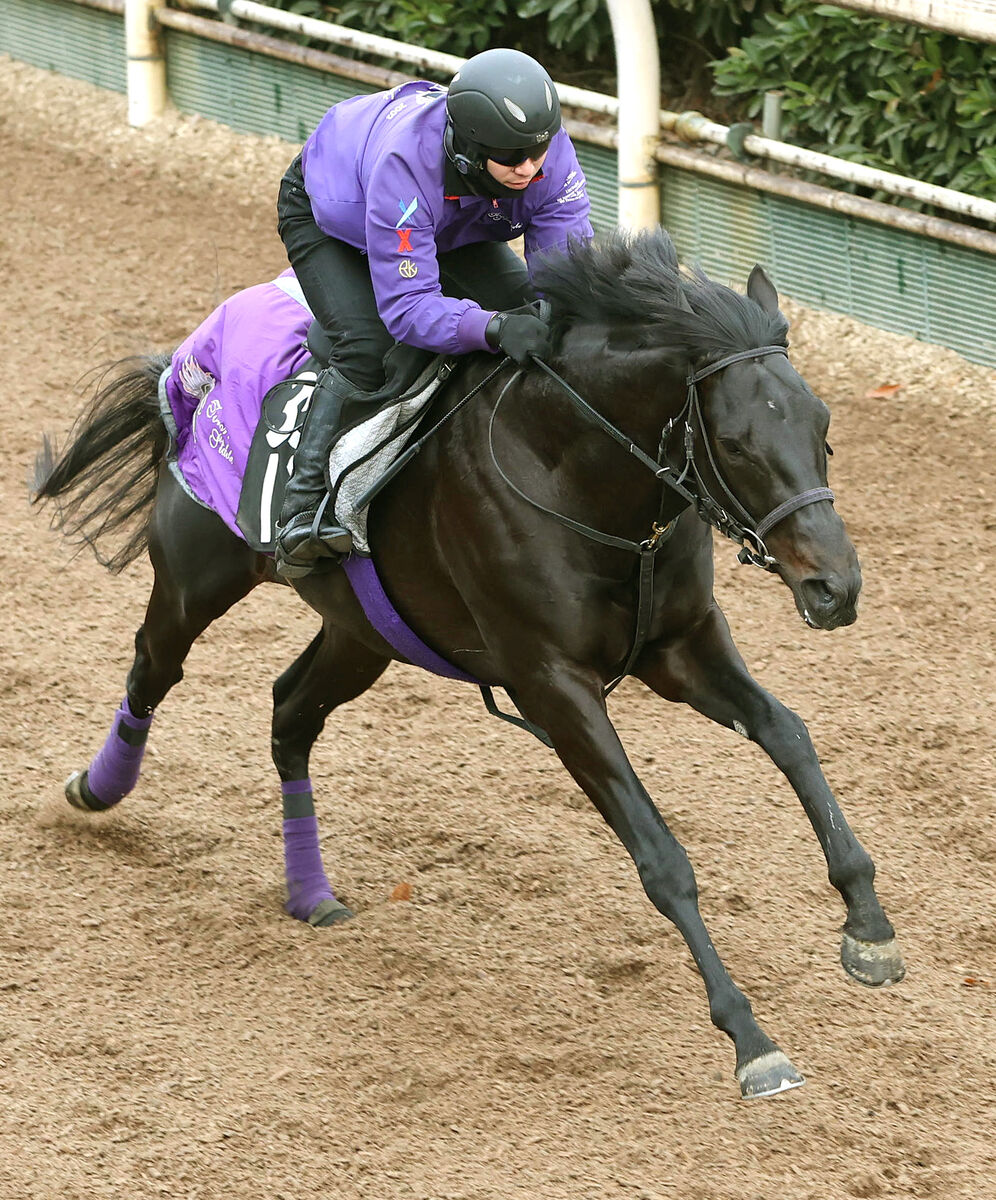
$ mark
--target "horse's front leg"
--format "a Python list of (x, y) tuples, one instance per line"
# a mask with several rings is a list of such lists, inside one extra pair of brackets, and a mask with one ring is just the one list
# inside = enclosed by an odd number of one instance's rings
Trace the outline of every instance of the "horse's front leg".
[(841, 894), (847, 909), (840, 958), (846, 971), (863, 984), (874, 986), (900, 981), (906, 971), (889, 922), (874, 890), (875, 865), (851, 830), (823, 774), (807, 728), (801, 718), (763, 689), (750, 675), (731, 638), (727, 623), (721, 612), (714, 606), (703, 621), (684, 638), (647, 649), (638, 663), (637, 676), (662, 697), (686, 703), (717, 722), (758, 743), (786, 776), (799, 798), (821, 844), (827, 863), (830, 882)]
[(591, 799), (633, 858), (645, 891), (658, 910), (675, 924), (687, 943), (705, 983), (712, 1022), (733, 1040), (736, 1051), (736, 1073), (744, 1097), (766, 1096), (800, 1085), (805, 1080), (758, 1025), (746, 998), (732, 981), (714, 946), (699, 912), (696, 881), (689, 860), (633, 771), (604, 707), (599, 681), (585, 673), (562, 667), (517, 688), (517, 701), (526, 715), (546, 729), (562, 762)]

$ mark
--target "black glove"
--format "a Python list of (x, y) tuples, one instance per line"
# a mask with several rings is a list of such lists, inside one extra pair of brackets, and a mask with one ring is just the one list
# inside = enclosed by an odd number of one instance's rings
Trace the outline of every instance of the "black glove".
[(485, 330), (485, 338), (492, 347), (500, 350), (510, 357), (521, 367), (528, 367), (531, 363), (531, 355), (546, 358), (551, 350), (550, 330), (546, 322), (533, 313), (513, 312), (498, 312), (491, 318)]

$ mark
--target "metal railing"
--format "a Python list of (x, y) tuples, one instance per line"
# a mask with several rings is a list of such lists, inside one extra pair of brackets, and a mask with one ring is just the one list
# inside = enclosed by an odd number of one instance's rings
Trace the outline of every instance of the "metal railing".
[[(661, 132), (671, 132), (685, 142), (706, 142), (727, 147), (735, 143), (737, 151), (890, 195), (910, 199), (984, 222), (996, 224), (996, 202), (796, 146), (719, 124), (698, 113), (679, 113), (661, 109), (659, 116)], [(378, 57), (406, 62), (417, 70), (430, 70), (439, 74), (453, 74), (465, 61), (449, 54), (421, 49), (390, 39), (276, 9), (252, 0), (184, 0), (185, 5), (216, 13), (221, 11), (257, 24), (263, 24), (330, 44), (344, 46)], [(618, 117), (619, 103), (615, 97), (557, 83), (558, 93), (563, 104), (598, 114)], [(171, 25), (179, 24), (169, 9), (157, 9), (156, 19)], [(996, 242), (985, 237), (969, 240), (983, 249), (996, 253)], [(694, 160), (685, 158), (686, 166), (695, 170)], [(754, 186), (765, 187), (763, 179)], [(870, 218), (884, 220), (885, 214)]]

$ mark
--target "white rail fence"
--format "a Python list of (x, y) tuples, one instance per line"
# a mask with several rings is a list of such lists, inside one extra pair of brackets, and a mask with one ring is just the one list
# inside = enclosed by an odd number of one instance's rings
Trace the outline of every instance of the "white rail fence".
[(973, 41), (996, 42), (996, 0), (832, 0), (837, 6), (890, 19), (905, 21), (938, 31), (947, 32)]

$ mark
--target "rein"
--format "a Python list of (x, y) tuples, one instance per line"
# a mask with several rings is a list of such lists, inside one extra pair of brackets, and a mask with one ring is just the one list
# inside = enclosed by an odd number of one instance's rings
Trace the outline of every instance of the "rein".
[[(769, 555), (762, 537), (788, 515), (807, 505), (824, 500), (834, 501), (834, 493), (827, 487), (813, 488), (795, 495), (755, 522), (725, 481), (715, 461), (705, 427), (697, 383), (739, 361), (787, 353), (785, 346), (769, 345), (731, 354), (697, 371), (688, 373), (686, 401), (680, 413), (662, 429), (656, 461), (593, 407), (550, 366), (534, 355), (532, 361), (559, 385), (577, 409), (626, 450), (662, 483), (661, 512), (669, 489), (678, 495), (704, 522), (741, 546), (738, 559), (773, 571), (777, 561)], [(523, 375), (521, 367), (500, 391), (489, 421), (488, 442), (493, 465), (508, 487), (531, 506), (588, 539), (610, 547), (637, 553), (640, 557), (638, 607), (632, 647), (618, 676), (603, 688), (603, 697), (608, 695), (630, 671), (643, 648), (649, 631), (653, 602), (653, 570), (656, 553), (666, 544), (676, 524), (676, 517), (665, 525), (653, 521), (650, 536), (641, 542), (621, 538), (569, 518), (531, 498), (510, 479), (496, 459), (493, 434), (498, 410), (510, 387)], [(696, 427), (712, 473), (731, 504), (738, 511), (742, 520), (731, 515), (711, 494), (695, 459), (694, 448)], [(663, 460), (672, 430), (684, 425), (685, 464), (679, 476)], [(685, 486), (688, 479), (693, 477), (697, 491)]]
[[(544, 361), (533, 355), (533, 363), (557, 383), (577, 409), (650, 471), (662, 486), (659, 520), (652, 522), (649, 536), (639, 542), (615, 536), (577, 521), (540, 504), (524, 492), (510, 479), (496, 459), (493, 433), (498, 411), (511, 386), (523, 376), (523, 368), (518, 368), (499, 393), (489, 421), (488, 444), (493, 465), (505, 484), (526, 503), (582, 536), (609, 547), (636, 553), (639, 557), (637, 614), (631, 648), (617, 677), (601, 689), (604, 698), (630, 673), (647, 640), (653, 611), (655, 557), (672, 535), (678, 517), (662, 524), (668, 490), (678, 496), (704, 522), (741, 546), (738, 559), (773, 571), (776, 560), (768, 554), (762, 537), (781, 520), (805, 505), (835, 498), (830, 488), (815, 488), (795, 495), (755, 522), (725, 481), (715, 461), (706, 432), (697, 383), (739, 361), (787, 353), (786, 347), (771, 345), (734, 353), (688, 375), (685, 406), (662, 428), (656, 461), (593, 407)], [(357, 507), (366, 507), (443, 426), (512, 361), (506, 357), (424, 435), (414, 442), (360, 498)], [(696, 462), (694, 451), (696, 428), (714, 478), (742, 519), (735, 518), (713, 498)], [(499, 711), (490, 686), (479, 685), (489, 713), (530, 732), (548, 746), (553, 746), (547, 734), (526, 718)], [(664, 459), (671, 433), (683, 425), (685, 460), (680, 476)], [(696, 491), (685, 484), (692, 478)], [(444, 369), (447, 375), (452, 368), (449, 362)], [(508, 692), (517, 708), (515, 694)]]

